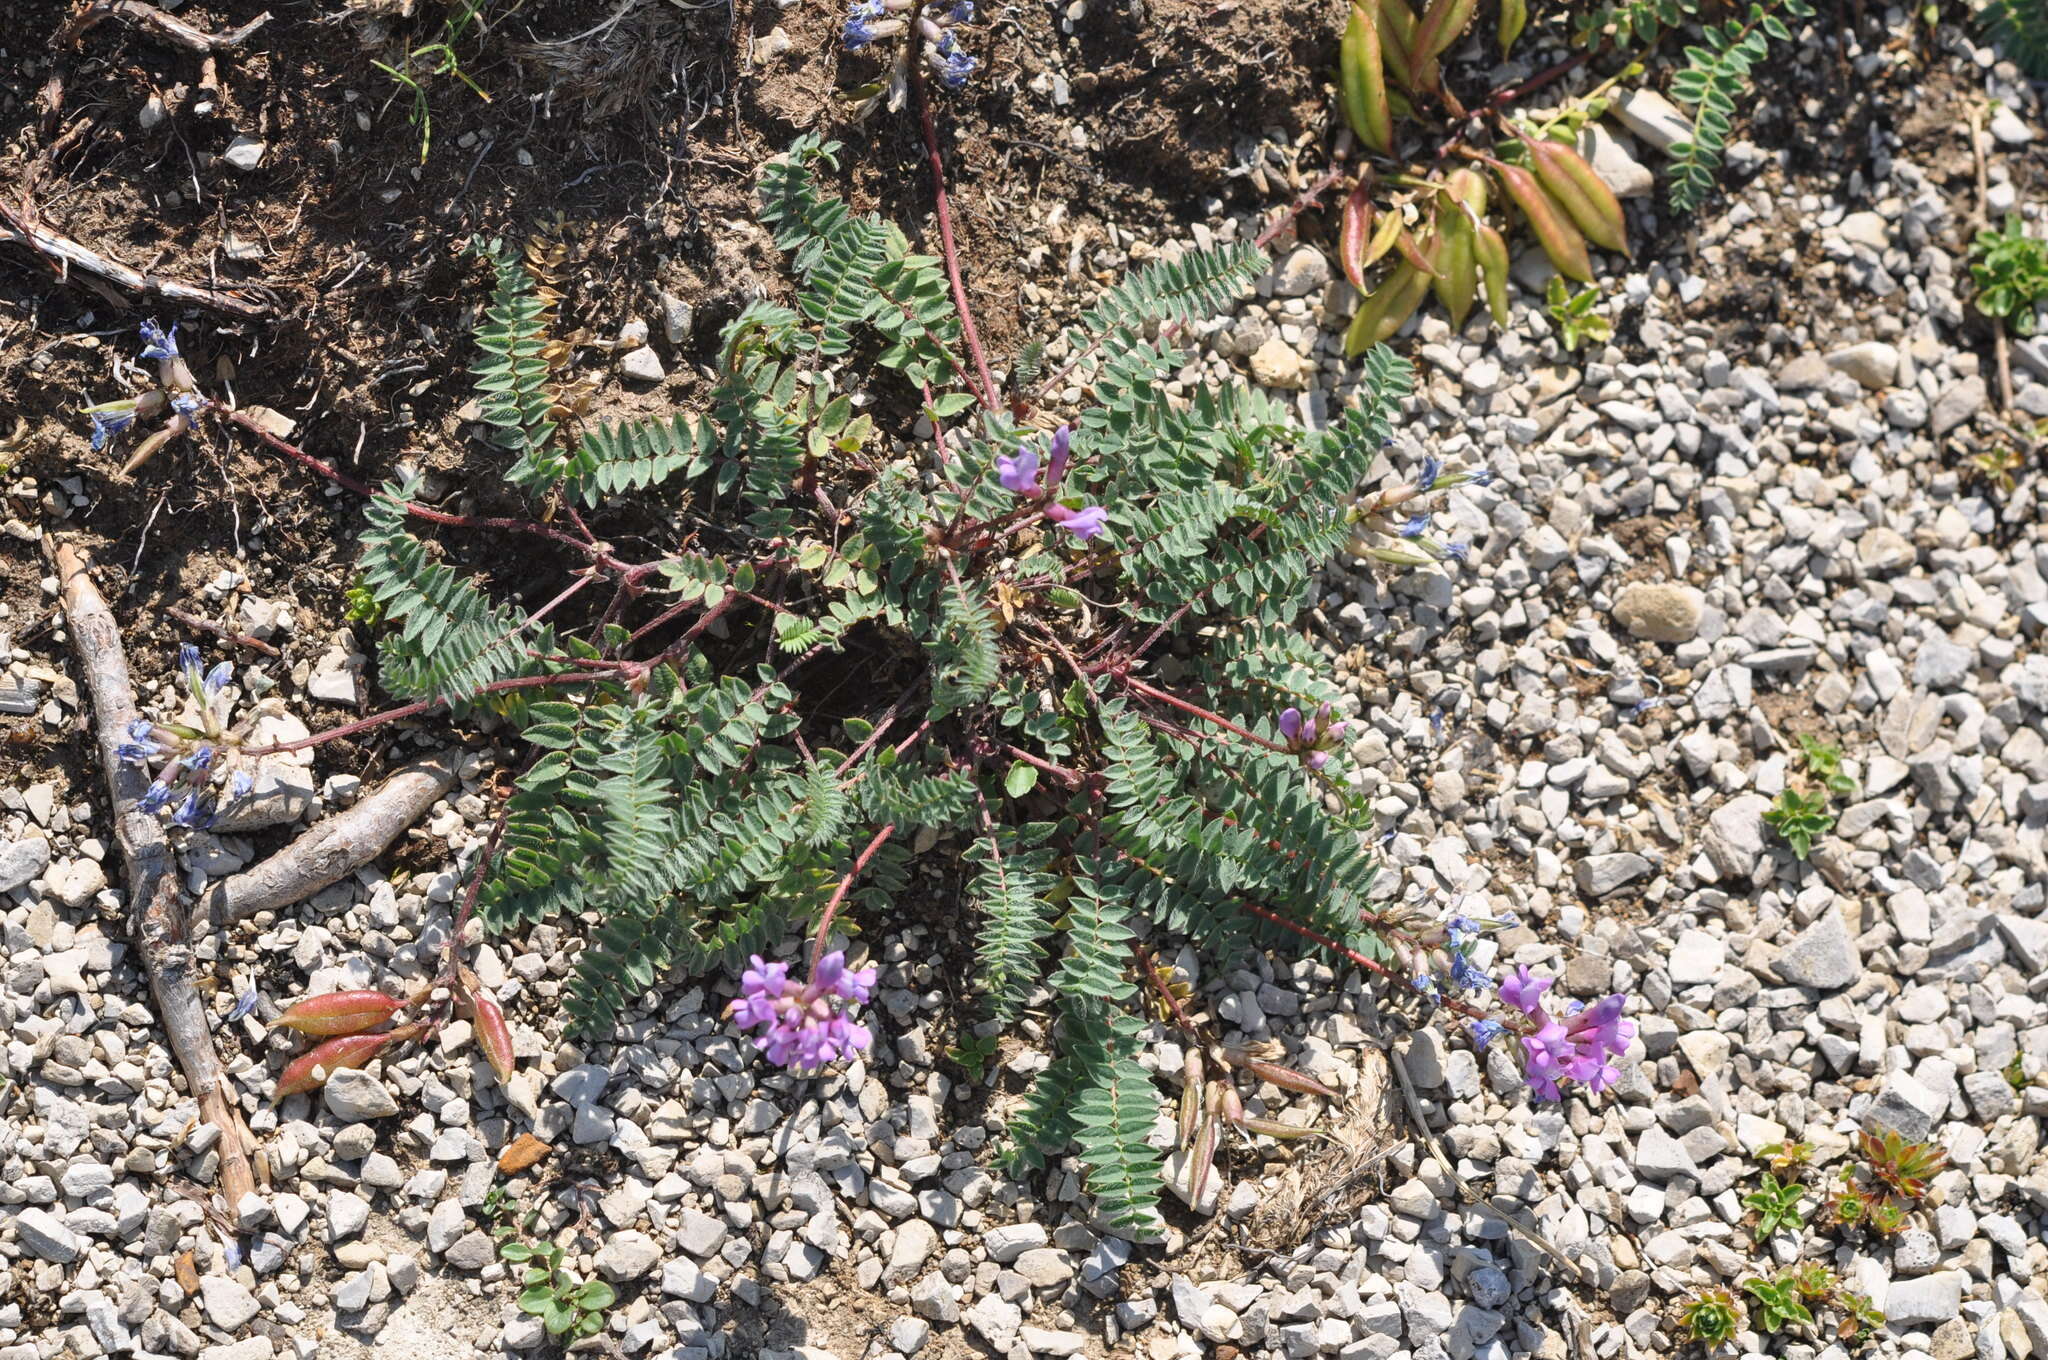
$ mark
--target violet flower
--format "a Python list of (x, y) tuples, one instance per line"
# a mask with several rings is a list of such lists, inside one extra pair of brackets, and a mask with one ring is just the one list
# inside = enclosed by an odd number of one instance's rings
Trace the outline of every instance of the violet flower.
[(1324, 703), (1313, 717), (1305, 717), (1299, 709), (1291, 706), (1283, 710), (1278, 717), (1277, 726), (1289, 751), (1301, 756), (1310, 769), (1319, 771), (1324, 768), (1346, 724), (1342, 719), (1332, 720), (1332, 706)]
[(1589, 1007), (1576, 1007), (1562, 1022), (1545, 1010), (1542, 999), (1553, 980), (1536, 978), (1525, 964), (1500, 984), (1500, 998), (1537, 1023), (1534, 1031), (1523, 1036), (1526, 1069), (1532, 1091), (1541, 1099), (1561, 1100), (1561, 1083), (1575, 1080), (1596, 1093), (1618, 1082), (1621, 1071), (1608, 1060), (1624, 1054), (1637, 1026), (1621, 1016), (1628, 999), (1620, 993), (1611, 994)]
[(871, 1036), (866, 1026), (847, 1019), (842, 1004), (867, 1002), (878, 971), (873, 966), (858, 970), (846, 968), (843, 951), (835, 951), (818, 958), (807, 985), (790, 978), (788, 963), (767, 961), (756, 954), (742, 976), (740, 996), (728, 1007), (728, 1013), (741, 1029), (762, 1029), (753, 1041), (771, 1062), (801, 1072), (810, 1072), (869, 1048)]
[(1054, 431), (1051, 441), (1048, 458), (1046, 476), (1047, 494), (1054, 494), (1069, 462), (1071, 447), (1071, 426), (1063, 424)]
[(174, 360), (182, 357), (178, 348), (176, 337), (178, 326), (174, 322), (167, 332), (152, 318), (142, 322), (139, 328), (144, 344), (139, 356), (140, 360)]
[(1047, 506), (1044, 512), (1046, 518), (1070, 531), (1085, 544), (1107, 530), (1107, 510), (1098, 504), (1075, 509), (1056, 502)]
[(1041, 494), (1038, 483), (1040, 455), (1030, 448), (1020, 447), (1014, 455), (997, 455), (996, 462), (999, 481), (1003, 487), (1020, 496), (1032, 496)]

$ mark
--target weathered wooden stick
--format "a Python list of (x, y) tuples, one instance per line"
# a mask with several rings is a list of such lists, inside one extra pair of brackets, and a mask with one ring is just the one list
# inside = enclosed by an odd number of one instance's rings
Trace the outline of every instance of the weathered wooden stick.
[(250, 1158), (255, 1142), (232, 1098), (193, 979), (192, 964), (172, 853), (159, 820), (136, 806), (149, 781), (146, 771), (121, 759), (117, 751), (130, 721), (139, 716), (125, 655), (112, 613), (90, 578), (86, 562), (76, 549), (45, 537), (45, 549), (55, 565), (67, 627), (92, 702), (94, 729), (113, 814), (115, 839), (126, 869), (130, 940), (147, 979), (170, 1046), (204, 1119), (220, 1131), (220, 1189), (230, 1212), (256, 1188)]
[(258, 320), (272, 315), (272, 307), (246, 290), (222, 289), (144, 273), (104, 256), (72, 238), (44, 226), (29, 213), (0, 198), (0, 242), (22, 243), (42, 254), (62, 279), (74, 267), (140, 294), (175, 303), (199, 306), (248, 320)]
[(293, 842), (252, 867), (219, 882), (202, 895), (192, 912), (192, 929), (221, 928), (261, 911), (282, 909), (310, 896), (374, 859), (458, 783), (459, 750), (451, 749), (426, 757), (398, 771), (353, 806), (310, 827)]

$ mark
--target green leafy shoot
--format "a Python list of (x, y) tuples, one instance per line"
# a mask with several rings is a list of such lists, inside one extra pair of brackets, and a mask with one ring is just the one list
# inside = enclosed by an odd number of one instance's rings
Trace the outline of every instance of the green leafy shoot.
[(1836, 818), (1829, 808), (1827, 794), (1820, 792), (1806, 794), (1787, 788), (1780, 793), (1774, 805), (1763, 814), (1762, 820), (1773, 828), (1801, 862), (1807, 860), (1815, 839), (1826, 834), (1835, 824)]
[(1741, 1282), (1741, 1288), (1755, 1299), (1761, 1310), (1759, 1323), (1763, 1330), (1773, 1332), (1814, 1325), (1814, 1317), (1806, 1303), (1801, 1300), (1795, 1280), (1788, 1274), (1773, 1279), (1754, 1278)]
[[(420, 164), (427, 162), (432, 144), (433, 124), (427, 81), (452, 75), (486, 103), (491, 97), (463, 70), (456, 45), (473, 23), (482, 28), (484, 16), (494, 0), (456, 0), (433, 42), (407, 49), (397, 65), (372, 60), (372, 64), (391, 78), (397, 87), (393, 99), (402, 95), (410, 101), (408, 122), (420, 132)], [(513, 12), (507, 9), (500, 18)]]
[(2006, 1081), (2015, 1092), (2023, 1092), (2030, 1083), (2025, 1067), (2023, 1054), (2016, 1051), (2001, 1071)]
[(1887, 1131), (1880, 1134), (1859, 1133), (1855, 1147), (1869, 1175), (1892, 1193), (1909, 1200), (1924, 1198), (1932, 1180), (1947, 1164), (1946, 1153), (1931, 1143), (1907, 1141), (1895, 1132)]
[(1562, 342), (1568, 351), (1575, 351), (1586, 342), (1603, 342), (1611, 337), (1613, 328), (1610, 319), (1595, 310), (1600, 300), (1599, 288), (1590, 286), (1573, 293), (1569, 292), (1565, 279), (1560, 275), (1553, 275), (1546, 288), (1546, 311), (1559, 330)]
[(1762, 1185), (1743, 1199), (1744, 1206), (1758, 1213), (1759, 1221), (1754, 1231), (1759, 1244), (1781, 1231), (1799, 1232), (1805, 1227), (1805, 1213), (1802, 1205), (1807, 1193), (1806, 1188), (1796, 1180), (1781, 1183), (1770, 1171), (1762, 1173)]
[(1713, 1349), (1731, 1342), (1743, 1323), (1744, 1311), (1741, 1304), (1729, 1290), (1719, 1287), (1707, 1287), (1696, 1291), (1682, 1306), (1679, 1315), (1679, 1325), (1685, 1329), (1689, 1339)]
[(1816, 1148), (1812, 1143), (1801, 1142), (1767, 1144), (1759, 1149), (1756, 1155), (1770, 1164), (1772, 1169), (1782, 1175), (1788, 1172), (1795, 1172), (1811, 1163)]
[(618, 1301), (614, 1288), (602, 1279), (583, 1280), (563, 1266), (564, 1249), (554, 1244), (539, 1246), (510, 1240), (499, 1245), (499, 1257), (510, 1265), (526, 1267), (521, 1274), (522, 1290), (516, 1303), (521, 1311), (541, 1319), (549, 1337), (579, 1340), (596, 1335), (605, 1328), (607, 1311)]
[[(1671, 184), (1669, 198), (1674, 213), (1689, 214), (1706, 201), (1714, 186), (1714, 173), (1721, 164), (1739, 102), (1750, 90), (1750, 72), (1768, 54), (1770, 42), (1791, 43), (1793, 35), (1785, 19), (1805, 20), (1814, 16), (1809, 0), (1751, 0), (1745, 18), (1705, 24), (1702, 30), (1703, 42), (1683, 49), (1688, 65), (1673, 78), (1670, 91), (1674, 99), (1694, 111), (1690, 136), (1669, 147)], [(1676, 24), (1675, 14), (1666, 22)]]
[(1824, 1262), (1813, 1260), (1799, 1262), (1786, 1273), (1799, 1297), (1810, 1300), (1824, 1300), (1830, 1297), (1840, 1283), (1834, 1272)]
[(2017, 213), (2007, 217), (2003, 232), (1988, 227), (1979, 231), (1970, 248), (1973, 258), (1970, 269), (1977, 290), (1974, 304), (1982, 314), (2002, 322), (2018, 336), (2031, 336), (2035, 328), (2035, 304), (2048, 296), (2048, 240), (2027, 236)]
[(1989, 0), (1979, 12), (1992, 42), (2024, 70), (2030, 78), (2037, 81), (2048, 80), (2048, 7), (2039, 0)]
[(1832, 1302), (1845, 1314), (1838, 1327), (1838, 1336), (1845, 1341), (1855, 1339), (1867, 1331), (1873, 1333), (1886, 1325), (1887, 1320), (1883, 1311), (1877, 1307), (1869, 1297), (1857, 1291), (1837, 1288)]
[(999, 1049), (1000, 1037), (996, 1035), (979, 1036), (969, 1033), (960, 1035), (946, 1051), (946, 1057), (969, 1074), (975, 1082), (983, 1080)]
[(349, 622), (360, 623), (373, 628), (383, 623), (383, 608), (375, 593), (360, 575), (344, 590), (344, 617)]
[(1799, 738), (1801, 758), (1808, 773), (1822, 784), (1834, 795), (1847, 797), (1855, 793), (1857, 785), (1855, 780), (1842, 771), (1843, 754), (1838, 746), (1824, 742), (1810, 734), (1801, 734)]

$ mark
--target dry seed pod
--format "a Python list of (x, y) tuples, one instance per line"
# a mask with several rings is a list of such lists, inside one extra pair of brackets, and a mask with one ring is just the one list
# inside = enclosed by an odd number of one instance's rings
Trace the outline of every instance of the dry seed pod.
[(1497, 161), (1488, 161), (1507, 194), (1522, 212), (1545, 253), (1560, 273), (1579, 282), (1592, 282), (1592, 271), (1585, 238), (1567, 214), (1544, 189), (1534, 175), (1524, 168)]
[(1577, 151), (1559, 143), (1532, 137), (1525, 142), (1539, 181), (1564, 208), (1586, 237), (1602, 247), (1628, 255), (1625, 218), (1617, 197)]
[(355, 990), (318, 995), (299, 1001), (285, 1011), (272, 1023), (272, 1027), (284, 1027), (309, 1036), (332, 1037), (358, 1034), (388, 1020), (404, 1003), (378, 990)]
[(1384, 154), (1392, 152), (1392, 115), (1387, 99), (1385, 71), (1379, 29), (1365, 11), (1354, 4), (1340, 50), (1340, 90), (1343, 109), (1355, 135), (1369, 147)]

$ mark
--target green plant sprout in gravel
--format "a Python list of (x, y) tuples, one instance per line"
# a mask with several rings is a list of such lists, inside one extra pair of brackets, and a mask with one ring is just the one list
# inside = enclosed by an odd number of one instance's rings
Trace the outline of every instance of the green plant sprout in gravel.
[(2024, 337), (2034, 334), (2036, 303), (2048, 298), (2048, 241), (2027, 235), (2018, 214), (2008, 215), (2003, 232), (1988, 227), (1979, 231), (1970, 248), (1973, 258), (1970, 269), (1976, 288), (1975, 306), (1981, 313), (2006, 325), (2014, 334)]
[(1763, 1172), (1761, 1186), (1743, 1199), (1743, 1205), (1760, 1215), (1754, 1231), (1757, 1242), (1762, 1243), (1780, 1231), (1789, 1231), (1796, 1235), (1805, 1227), (1805, 1216), (1802, 1203), (1807, 1194), (1806, 1188), (1794, 1178), (1780, 1183), (1772, 1172)]
[[(1031, 1169), (1073, 1150), (1103, 1221), (1137, 1236), (1158, 1232), (1164, 1161), (1151, 1139), (1160, 1098), (1138, 1054), (1157, 1033), (1134, 947), (1193, 945), (1218, 968), (1239, 967), (1253, 950), (1314, 948), (1371, 973), (1415, 1023), (1463, 1023), (1475, 1048), (1500, 1042), (1542, 1100), (1609, 1087), (1634, 1034), (1623, 995), (1562, 1005), (1530, 969), (1490, 976), (1496, 925), (1423, 904), (1372, 901), (1374, 810), (1353, 779), (1344, 694), (1296, 627), (1322, 563), (1359, 541), (1393, 559), (1455, 571), (1466, 546), (1433, 538), (1425, 499), (1483, 486), (1485, 472), (1427, 463), (1413, 479), (1357, 494), (1385, 448), (1409, 370), (1384, 349), (1365, 356), (1357, 404), (1321, 431), (1301, 431), (1281, 404), (1245, 385), (1169, 392), (1181, 331), (1247, 290), (1269, 262), (1250, 244), (1187, 252), (1135, 272), (1084, 312), (1065, 337), (1089, 406), (1038, 414), (1003, 396), (950, 284), (952, 260), (916, 254), (898, 228), (825, 192), (835, 148), (809, 136), (760, 174), (760, 214), (799, 277), (793, 306), (750, 303), (723, 330), (706, 411), (572, 428), (548, 356), (551, 306), (519, 251), (486, 247), (495, 290), (477, 331), (482, 419), (532, 517), (463, 515), (423, 505), (412, 479), (371, 491), (237, 412), (209, 408), (271, 449), (368, 497), (359, 570), (385, 615), (378, 675), (399, 706), (322, 732), (301, 746), (439, 712), (501, 711), (528, 750), (468, 888), (489, 928), (567, 917), (596, 922), (562, 997), (578, 1032), (604, 1036), (670, 975), (724, 967), (740, 975), (729, 1016), (769, 1061), (803, 1077), (874, 1052), (869, 1006), (882, 972), (834, 931), (842, 913), (876, 916), (909, 893), (917, 854), (956, 889), (985, 1019), (1008, 1028), (1030, 1011), (1052, 1055), (1009, 1120), (1008, 1164)], [(1278, 1136), (1231, 1079), (1277, 1080), (1287, 1069), (1206, 1048), (1190, 1144)], [(536, 607), (495, 596), (469, 554), (511, 537), (532, 547)]]
[[(434, 41), (405, 50), (397, 65), (373, 60), (371, 64), (387, 74), (398, 87), (392, 98), (409, 98), (408, 122), (420, 132), (420, 164), (427, 163), (432, 145), (433, 122), (427, 82), (440, 77), (453, 76), (488, 104), (490, 97), (463, 68), (456, 45), (474, 24), (481, 31), (486, 30), (485, 15), (494, 0), (453, 0)], [(494, 18), (504, 19), (520, 7), (517, 0)]]
[(1828, 795), (1822, 791), (1804, 793), (1787, 787), (1780, 792), (1773, 806), (1763, 813), (1762, 820), (1773, 828), (1799, 861), (1808, 860), (1814, 840), (1830, 831), (1837, 821), (1829, 808)]
[(1857, 786), (1856, 781), (1844, 772), (1842, 766), (1843, 755), (1839, 747), (1821, 740), (1810, 734), (1800, 734), (1800, 756), (1809, 775), (1817, 780), (1833, 795), (1847, 797), (1855, 793)]
[(1594, 310), (1600, 299), (1598, 288), (1588, 287), (1572, 293), (1561, 276), (1553, 276), (1547, 285), (1546, 298), (1546, 311), (1559, 330), (1561, 340), (1567, 350), (1574, 352), (1587, 341), (1604, 342), (1612, 336), (1612, 323), (1608, 318)]
[(604, 1329), (608, 1311), (618, 1300), (613, 1286), (602, 1279), (585, 1280), (563, 1267), (564, 1248), (551, 1244), (539, 1245), (510, 1241), (499, 1244), (498, 1256), (510, 1265), (523, 1268), (518, 1275), (522, 1287), (516, 1303), (521, 1312), (540, 1318), (549, 1337), (572, 1342), (596, 1335)]
[(1701, 1344), (1710, 1351), (1730, 1343), (1743, 1325), (1746, 1311), (1730, 1290), (1720, 1287), (1705, 1287), (1692, 1294), (1680, 1308), (1678, 1325), (1685, 1330), (1688, 1340)]

